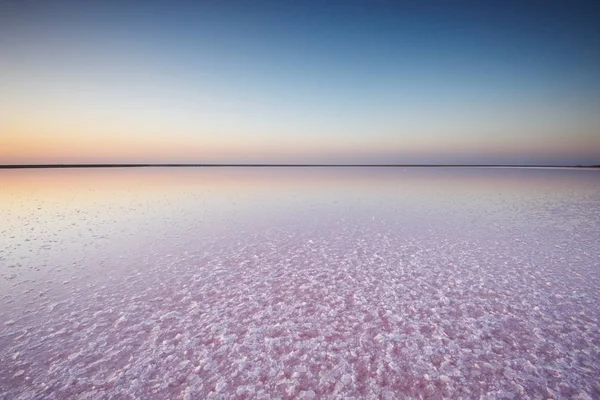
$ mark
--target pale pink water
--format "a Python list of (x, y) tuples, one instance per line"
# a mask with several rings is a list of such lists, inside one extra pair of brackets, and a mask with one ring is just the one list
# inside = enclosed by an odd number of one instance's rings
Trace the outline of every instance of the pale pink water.
[(29, 170), (0, 172), (0, 399), (76, 399), (433, 398), (600, 398), (600, 171), (495, 169), (313, 169)]

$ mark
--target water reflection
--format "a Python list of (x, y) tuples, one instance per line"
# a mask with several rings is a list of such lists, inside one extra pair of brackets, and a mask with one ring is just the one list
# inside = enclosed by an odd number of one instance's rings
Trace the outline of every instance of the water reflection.
[(131, 396), (135, 398), (287, 397), (394, 396), (401, 392), (409, 397), (600, 396), (594, 379), (600, 372), (597, 352), (600, 248), (600, 182), (598, 171), (576, 170), (490, 169), (315, 168), (297, 169), (184, 168), (176, 169), (30, 170), (0, 171), (0, 356), (7, 366), (0, 371), (0, 397), (35, 398)]

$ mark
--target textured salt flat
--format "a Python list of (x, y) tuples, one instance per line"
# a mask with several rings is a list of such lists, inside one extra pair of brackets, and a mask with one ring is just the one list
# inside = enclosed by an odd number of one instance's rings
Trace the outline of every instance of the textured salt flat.
[(348, 171), (323, 178), (318, 171), (308, 171), (309, 178), (282, 188), (281, 177), (247, 176), (223, 185), (206, 181), (206, 172), (173, 188), (144, 196), (149, 189), (135, 180), (86, 200), (77, 196), (89, 188), (72, 183), (54, 198), (43, 190), (27, 201), (8, 179), (3, 188), (5, 221), (0, 258), (2, 289), (0, 321), (0, 399), (53, 399), (358, 398), (587, 399), (600, 398), (600, 178), (595, 171), (516, 171), (430, 173), (405, 171), (348, 179)]

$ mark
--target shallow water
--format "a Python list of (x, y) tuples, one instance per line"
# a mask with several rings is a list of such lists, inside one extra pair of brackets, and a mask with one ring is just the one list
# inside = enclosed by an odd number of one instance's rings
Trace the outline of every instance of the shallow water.
[(521, 169), (316, 168), (182, 169), (0, 170), (0, 399), (322, 398), (600, 398), (600, 191), (600, 170)]

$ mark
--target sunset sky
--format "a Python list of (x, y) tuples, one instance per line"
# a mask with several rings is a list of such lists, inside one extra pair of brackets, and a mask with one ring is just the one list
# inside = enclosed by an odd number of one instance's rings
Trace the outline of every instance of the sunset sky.
[(600, 164), (600, 6), (592, 1), (334, 1), (64, 1), (0, 1), (0, 164), (41, 163), (155, 162), (372, 163)]

